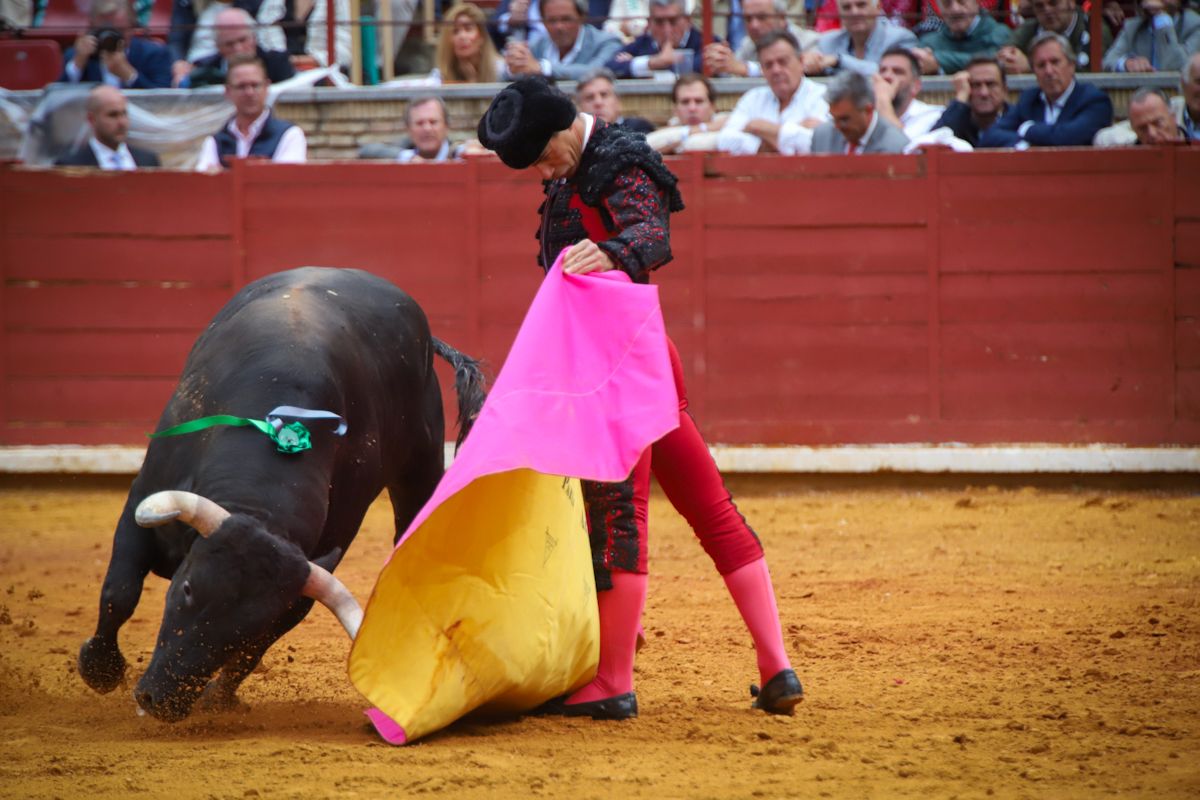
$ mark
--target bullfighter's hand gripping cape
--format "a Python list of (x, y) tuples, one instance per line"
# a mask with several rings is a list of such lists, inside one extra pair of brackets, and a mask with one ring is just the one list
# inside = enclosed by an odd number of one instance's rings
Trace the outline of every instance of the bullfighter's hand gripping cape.
[(378, 578), (349, 658), (349, 675), (355, 687), (377, 707), (367, 713), (383, 738), (395, 744), (414, 741), (473, 711), (520, 712), (585, 684), (594, 676), (598, 654), (598, 628), (594, 578), (579, 480), (624, 481), (645, 449), (678, 425), (678, 407), (656, 287), (633, 284), (620, 270), (575, 277), (561, 272), (561, 256), (540, 287), (471, 433), (433, 495), (401, 539)]

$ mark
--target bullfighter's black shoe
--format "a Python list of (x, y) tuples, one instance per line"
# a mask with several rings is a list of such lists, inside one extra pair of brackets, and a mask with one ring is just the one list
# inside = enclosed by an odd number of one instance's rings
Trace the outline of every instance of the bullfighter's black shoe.
[(565, 702), (565, 696), (547, 702), (530, 713), (534, 715), (553, 715), (573, 717), (590, 717), (595, 720), (623, 720), (638, 717), (636, 693), (630, 692), (604, 699), (571, 704)]
[(751, 708), (760, 709), (772, 714), (790, 715), (794, 713), (794, 708), (803, 698), (803, 688), (793, 669), (786, 669), (779, 672), (766, 683), (760, 691), (758, 685), (751, 685), (750, 691), (755, 700)]

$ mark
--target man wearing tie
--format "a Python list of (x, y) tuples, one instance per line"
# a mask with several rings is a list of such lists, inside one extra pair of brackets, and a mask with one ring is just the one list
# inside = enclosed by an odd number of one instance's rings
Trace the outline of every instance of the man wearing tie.
[(831, 120), (818, 126), (813, 133), (812, 152), (816, 154), (841, 154), (854, 155), (892, 153), (902, 153), (909, 140), (903, 131), (882, 117), (875, 109), (875, 92), (865, 76), (858, 72), (844, 71), (827, 83), (826, 96)]
[(1179, 0), (1140, 0), (1141, 16), (1126, 22), (1120, 34), (1103, 58), (1103, 69), (1107, 72), (1141, 72), (1182, 70), (1190, 54), (1200, 51), (1200, 15), (1189, 9), (1181, 9)]
[(144, 167), (157, 167), (161, 164), (154, 153), (136, 148), (129, 147), (126, 142), (129, 130), (129, 121), (126, 99), (116, 87), (101, 85), (91, 89), (87, 103), (87, 118), (93, 133), (86, 142), (55, 162), (56, 166), (80, 166), (97, 167), (104, 170), (122, 170), (129, 171)]

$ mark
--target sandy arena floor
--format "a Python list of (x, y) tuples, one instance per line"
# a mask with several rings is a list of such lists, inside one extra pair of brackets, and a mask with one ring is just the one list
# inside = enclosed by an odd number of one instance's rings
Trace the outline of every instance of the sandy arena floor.
[[(319, 609), (274, 648), (243, 688), (245, 712), (193, 718), (172, 726), (135, 716), (130, 684), (104, 697), (87, 690), (74, 670), (78, 647), (93, 629), (100, 585), (125, 487), (64, 478), (60, 483), (0, 482), (0, 796), (18, 798), (547, 797), (572, 798), (894, 797), (1193, 798), (1200, 796), (1200, 493), (1139, 490), (891, 487), (761, 479), (735, 481), (741, 507), (765, 540), (774, 574), (789, 648), (809, 696), (793, 718), (772, 718), (748, 708), (755, 655), (721, 581), (680, 520), (658, 495), (652, 508), (651, 592), (645, 620), (649, 642), (638, 658), (639, 719), (621, 724), (533, 717), (501, 722), (464, 722), (408, 748), (388, 748), (365, 729), (361, 700), (344, 677), (347, 642), (331, 616)], [(386, 500), (377, 502), (339, 574), (364, 599), (392, 540)], [(137, 614), (121, 635), (134, 680), (149, 657), (167, 584), (151, 577)]]

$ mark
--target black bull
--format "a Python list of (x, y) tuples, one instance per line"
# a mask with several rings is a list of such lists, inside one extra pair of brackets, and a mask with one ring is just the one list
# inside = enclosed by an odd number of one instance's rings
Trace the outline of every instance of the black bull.
[[(134, 691), (139, 705), (157, 718), (172, 721), (187, 717), (198, 699), (208, 708), (236, 705), (236, 690), (272, 643), (297, 624), (312, 607), (311, 578), (335, 567), (355, 536), (368, 507), (385, 486), (394, 507), (397, 537), (431, 495), (443, 472), (444, 421), (433, 357), (435, 352), (455, 365), (461, 428), (482, 402), (482, 378), (475, 362), (432, 337), (425, 314), (409, 296), (387, 281), (358, 270), (304, 268), (268, 276), (245, 287), (219, 313), (195, 344), (156, 430), (217, 413), (259, 419), (279, 405), (337, 412), (346, 419), (349, 429), (340, 437), (329, 422), (309, 421), (313, 448), (298, 454), (281, 454), (267, 436), (254, 428), (224, 426), (152, 440), (116, 528), (111, 559), (101, 593), (97, 631), (81, 648), (78, 667), (85, 682), (98, 692), (109, 692), (122, 682), (126, 665), (117, 643), (117, 632), (135, 610), (147, 572), (171, 579), (153, 659)], [(162, 525), (152, 529), (139, 526), (134, 514), (144, 499), (164, 490), (178, 490), (214, 502), (205, 532), (201, 514), (159, 514), (143, 509), (143, 523)]]

